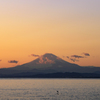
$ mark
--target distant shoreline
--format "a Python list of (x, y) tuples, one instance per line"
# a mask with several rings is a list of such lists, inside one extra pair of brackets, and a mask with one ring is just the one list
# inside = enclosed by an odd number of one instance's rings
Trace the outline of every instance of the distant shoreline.
[(87, 79), (92, 78), (100, 78), (100, 74), (94, 73), (84, 73), (70, 72), (61, 73), (63, 72), (58, 72), (56, 73), (51, 73), (43, 74), (29, 75), (20, 75), (16, 74), (8, 75), (1, 75), (0, 78), (40, 78), (38, 79), (45, 78), (53, 78), (53, 79), (57, 78), (61, 78), (62, 80), (62, 78), (66, 79), (67, 78), (72, 78), (70, 79), (75, 78), (73, 79), (77, 78), (79, 79), (80, 78), (89, 78)]

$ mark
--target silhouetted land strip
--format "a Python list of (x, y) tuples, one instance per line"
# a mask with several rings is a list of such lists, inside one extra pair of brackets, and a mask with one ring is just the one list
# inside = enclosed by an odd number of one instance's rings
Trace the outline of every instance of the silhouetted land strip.
[(100, 78), (100, 74), (94, 73), (83, 73), (69, 72), (61, 73), (63, 72), (58, 72), (56, 73), (52, 73), (44, 74), (30, 75), (13, 75), (15, 74), (9, 75), (0, 75), (0, 78)]

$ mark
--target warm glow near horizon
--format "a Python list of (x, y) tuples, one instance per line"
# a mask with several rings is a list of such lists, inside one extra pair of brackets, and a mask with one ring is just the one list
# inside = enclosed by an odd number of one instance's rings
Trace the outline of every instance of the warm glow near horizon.
[[(0, 68), (11, 67), (29, 62), (37, 58), (30, 56), (32, 54), (42, 55), (46, 53), (52, 53), (69, 62), (77, 64), (83, 66), (95, 66), (100, 67), (100, 0), (1, 0), (0, 3), (0, 52)], [(80, 58), (78, 59), (79, 61), (74, 62), (67, 58), (62, 56), (67, 56), (71, 57), (71, 55), (75, 55), (84, 56), (83, 53), (88, 53), (91, 55), (84, 58)], [(15, 60), (19, 62), (17, 63), (9, 63), (7, 62), (11, 60)]]

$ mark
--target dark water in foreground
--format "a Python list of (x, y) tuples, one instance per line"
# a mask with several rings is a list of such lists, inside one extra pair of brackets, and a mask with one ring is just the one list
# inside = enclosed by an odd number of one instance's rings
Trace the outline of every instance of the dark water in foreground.
[[(0, 100), (100, 100), (100, 79), (0, 79)], [(57, 92), (57, 91), (59, 91), (58, 95)]]

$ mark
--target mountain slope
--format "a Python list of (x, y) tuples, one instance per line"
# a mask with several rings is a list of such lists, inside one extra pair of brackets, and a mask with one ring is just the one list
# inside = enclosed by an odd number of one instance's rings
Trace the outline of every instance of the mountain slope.
[(49, 73), (64, 72), (71, 72), (86, 73), (91, 73), (100, 72), (100, 68), (98, 67), (82, 67), (78, 65), (67, 62), (60, 58), (50, 53), (47, 53), (43, 55), (38, 58), (37, 59), (25, 64), (21, 65), (11, 68), (0, 69), (0, 76), (7, 75), (20, 75), (18, 76), (23, 75), (23, 76), (25, 75), (29, 75), (44, 74)]
[(20, 69), (25, 70), (31, 70), (31, 71), (35, 69), (36, 70), (41, 70), (41, 72), (45, 70), (46, 72), (45, 73), (49, 72), (48, 73), (51, 71), (49, 70), (51, 70), (55, 72), (57, 72), (62, 71), (60, 72), (70, 71), (74, 68), (75, 69), (76, 67), (76, 71), (78, 67), (79, 68), (81, 67), (75, 64), (72, 64), (63, 60), (60, 58), (50, 53), (47, 53), (41, 56), (35, 60), (31, 62), (24, 64), (20, 66), (17, 66), (12, 69), (17, 70), (22, 70)]

